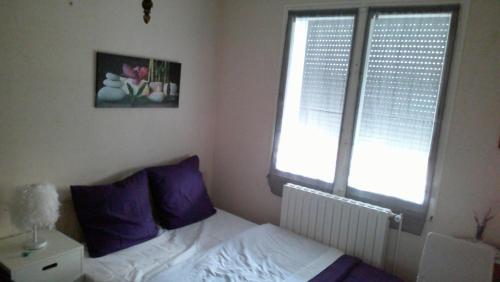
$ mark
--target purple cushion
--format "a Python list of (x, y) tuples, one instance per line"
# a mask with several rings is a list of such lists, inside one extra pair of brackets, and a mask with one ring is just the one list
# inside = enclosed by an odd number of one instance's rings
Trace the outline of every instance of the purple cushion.
[(348, 255), (343, 255), (335, 261), (312, 279), (308, 282), (327, 282), (344, 281), (349, 275), (352, 270), (358, 266), (361, 262), (359, 259)]
[(376, 268), (365, 263), (360, 263), (350, 274), (343, 282), (367, 282), (365, 281), (374, 282), (403, 282), (403, 280), (393, 275)]
[(87, 186), (71, 186), (71, 192), (76, 214), (81, 226), (87, 245), (90, 257), (99, 257), (120, 250), (124, 249), (148, 240), (156, 236), (158, 232), (157, 228), (153, 219), (149, 198), (148, 182), (147, 173), (143, 170), (121, 181), (109, 185)]
[(188, 168), (199, 171), (199, 160), (198, 156), (195, 155), (183, 160), (177, 164), (180, 166), (186, 168)]
[(199, 161), (197, 156), (193, 156), (175, 165), (171, 165), (147, 168), (151, 192), (157, 209), (159, 222), (162, 227), (169, 229), (174, 229), (194, 223), (207, 218), (216, 212), (209, 197), (200, 172), (198, 169), (199, 165)]
[(365, 264), (359, 259), (355, 257), (347, 255), (343, 255), (308, 282), (334, 282), (338, 281), (347, 282), (402, 282), (402, 280), (394, 276), (372, 266)]

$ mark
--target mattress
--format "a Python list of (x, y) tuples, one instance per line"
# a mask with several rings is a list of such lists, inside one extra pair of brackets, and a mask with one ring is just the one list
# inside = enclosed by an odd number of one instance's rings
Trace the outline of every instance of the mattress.
[(250, 229), (219, 245), (214, 247), (203, 254), (192, 258), (171, 267), (153, 277), (151, 282), (229, 281), (285, 281), (289, 282), (308, 281), (317, 275), (343, 255), (341, 251), (311, 240), (271, 224), (264, 224)]
[(91, 258), (86, 254), (84, 260), (84, 271), (86, 281), (92, 281), (96, 282), (107, 281), (111, 282), (118, 281), (146, 281), (173, 266), (194, 257), (199, 257), (211, 248), (257, 225), (219, 209), (216, 214), (200, 222), (174, 230), (161, 230), (158, 237), (138, 245), (98, 258)]
[(344, 254), (339, 250), (301, 236), (285, 229), (271, 224), (256, 226), (212, 248), (203, 254), (191, 258), (164, 270), (151, 278), (150, 282), (189, 282), (193, 281), (212, 282), (265, 282), (322, 282), (341, 281), (386, 282), (402, 282), (402, 280), (370, 265), (363, 263), (360, 259)]

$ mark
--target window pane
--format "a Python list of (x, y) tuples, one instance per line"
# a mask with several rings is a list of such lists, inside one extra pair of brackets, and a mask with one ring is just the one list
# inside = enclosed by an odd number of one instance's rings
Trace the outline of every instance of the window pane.
[(285, 89), (283, 113), (276, 160), (276, 166), (278, 170), (310, 178), (332, 183), (334, 178), (337, 150), (344, 102), (353, 34), (354, 16), (322, 16), (320, 17), (296, 17), (293, 22), (289, 48), (289, 57)]
[(356, 189), (394, 197), (420, 204), (424, 202), (427, 178), (428, 163), (434, 129), (437, 121), (436, 116), (450, 27), (451, 13), (406, 13), (404, 14), (378, 14), (371, 18), (369, 35), (357, 120), (348, 185)]

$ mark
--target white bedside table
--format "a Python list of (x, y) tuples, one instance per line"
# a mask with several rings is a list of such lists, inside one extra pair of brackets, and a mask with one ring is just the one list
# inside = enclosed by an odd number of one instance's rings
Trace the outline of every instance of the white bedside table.
[(39, 232), (40, 236), (46, 239), (48, 243), (46, 247), (40, 250), (32, 251), (30, 255), (23, 257), (24, 250), (23, 245), (24, 241), (30, 238), (31, 234), (29, 233), (0, 240), (0, 281), (11, 279), (16, 282), (57, 281), (70, 281), (83, 280), (82, 270), (83, 254), (83, 246), (79, 243), (58, 231), (54, 230), (51, 231), (43, 230)]

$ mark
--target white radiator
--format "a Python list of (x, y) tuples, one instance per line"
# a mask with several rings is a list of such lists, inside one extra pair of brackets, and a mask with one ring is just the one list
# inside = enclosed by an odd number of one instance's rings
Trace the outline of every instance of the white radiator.
[(287, 183), (284, 187), (281, 209), (280, 226), (304, 236), (334, 247), (349, 255), (355, 256), (367, 263), (379, 267), (384, 267), (385, 250), (389, 227), (389, 220), (394, 215), (391, 210), (375, 206), (311, 189)]

